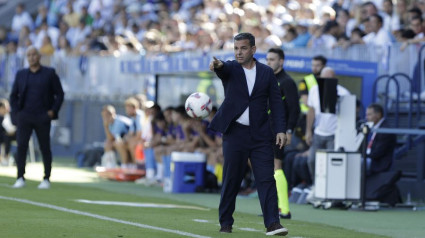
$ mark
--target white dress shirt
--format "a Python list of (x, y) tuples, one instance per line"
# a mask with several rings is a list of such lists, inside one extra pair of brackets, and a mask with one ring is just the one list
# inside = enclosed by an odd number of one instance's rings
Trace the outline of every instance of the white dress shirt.
[[(245, 73), (247, 83), (249, 94), (250, 96), (251, 94), (255, 83), (256, 73), (256, 67), (255, 65), (252, 69), (248, 69), (244, 68), (243, 69)], [(241, 124), (249, 126), (250, 125), (249, 116), (249, 105), (244, 112), (242, 114), (236, 121)]]

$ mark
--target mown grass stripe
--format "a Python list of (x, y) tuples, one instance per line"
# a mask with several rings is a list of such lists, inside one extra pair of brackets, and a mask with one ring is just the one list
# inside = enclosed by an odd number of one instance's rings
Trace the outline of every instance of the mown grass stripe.
[(0, 199), (19, 202), (46, 208), (52, 209), (60, 211), (79, 215), (86, 216), (102, 220), (114, 222), (129, 225), (147, 229), (155, 230), (165, 232), (172, 233), (184, 236), (198, 238), (209, 238), (211, 237), (203, 236), (199, 235), (172, 229), (157, 227), (144, 224), (127, 221), (109, 217), (95, 214), (67, 208), (57, 206), (49, 204), (31, 201), (31, 200), (17, 198), (11, 197), (0, 196)]

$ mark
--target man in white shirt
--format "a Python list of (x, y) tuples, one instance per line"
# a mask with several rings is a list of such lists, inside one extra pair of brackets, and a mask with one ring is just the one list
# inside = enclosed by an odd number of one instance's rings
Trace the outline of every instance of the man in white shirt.
[(33, 29), (33, 21), (29, 13), (25, 11), (24, 10), (25, 7), (23, 3), (19, 3), (16, 8), (16, 14), (13, 16), (11, 28), (12, 30), (15, 34), (19, 34), (20, 31), (22, 27), (27, 26), (31, 29)]
[[(334, 149), (334, 142), (335, 134), (337, 127), (337, 115), (329, 113), (322, 113), (320, 105), (319, 88), (317, 84), (310, 90), (308, 100), (309, 111), (307, 115), (306, 134), (305, 136), (307, 144), (311, 146), (310, 147), (308, 162), (309, 171), (312, 179), (314, 180), (315, 162), (315, 156), (317, 149)], [(333, 69), (329, 67), (325, 67), (322, 71), (320, 77), (323, 78), (335, 78), (335, 74)], [(337, 84), (337, 96), (343, 96), (351, 94), (347, 89)], [(314, 124), (314, 134), (313, 131), (313, 122)]]
[(375, 14), (369, 17), (369, 23), (371, 28), (371, 32), (363, 37), (363, 42), (368, 45), (384, 47), (390, 45), (391, 43), (391, 39), (389, 34), (383, 27), (383, 19), (380, 15), (376, 14)]

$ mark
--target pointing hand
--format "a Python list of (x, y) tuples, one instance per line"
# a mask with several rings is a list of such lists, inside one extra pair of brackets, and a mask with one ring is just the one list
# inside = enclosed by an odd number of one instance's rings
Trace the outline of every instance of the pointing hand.
[(215, 69), (218, 69), (222, 67), (223, 66), (223, 62), (219, 60), (214, 56), (213, 57), (214, 60), (212, 61), (211, 62), (209, 66), (210, 70), (214, 72)]

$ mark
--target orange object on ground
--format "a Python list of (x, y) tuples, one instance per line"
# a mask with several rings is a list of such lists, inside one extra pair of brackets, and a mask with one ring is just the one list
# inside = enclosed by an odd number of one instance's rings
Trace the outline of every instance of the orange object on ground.
[(99, 177), (111, 180), (120, 181), (134, 181), (145, 176), (145, 170), (135, 169), (110, 168), (98, 167), (97, 166), (96, 170)]
[(144, 149), (143, 144), (138, 144), (135, 148), (135, 158), (137, 162), (139, 162), (144, 161), (145, 157), (143, 149)]

